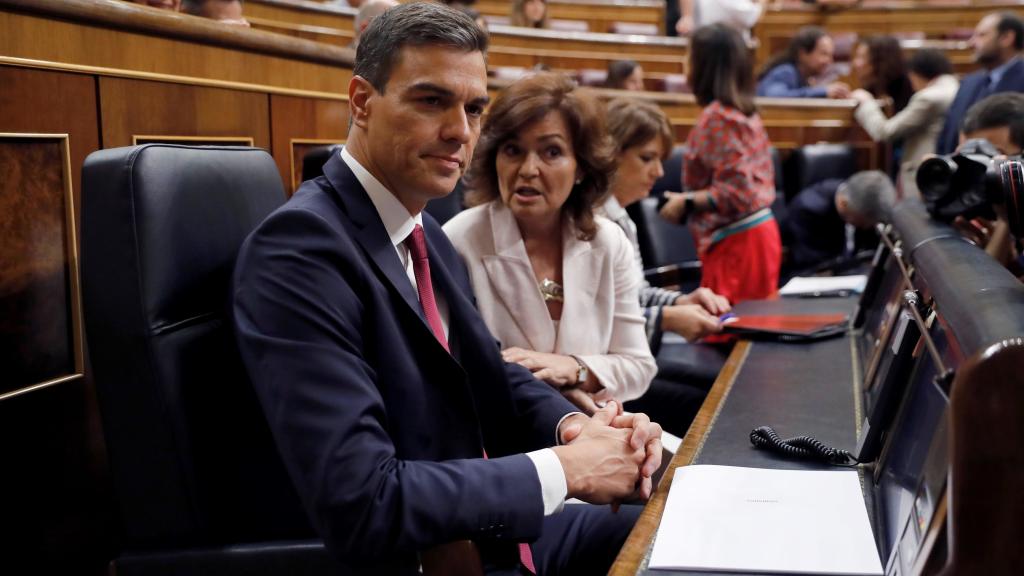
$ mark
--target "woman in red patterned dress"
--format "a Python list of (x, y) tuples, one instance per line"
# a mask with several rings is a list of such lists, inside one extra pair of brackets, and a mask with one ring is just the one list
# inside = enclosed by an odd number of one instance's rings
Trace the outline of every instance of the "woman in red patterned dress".
[(672, 222), (687, 222), (696, 242), (699, 256), (703, 264), (702, 285), (726, 297), (733, 303), (744, 300), (768, 298), (776, 293), (781, 259), (781, 242), (778, 227), (770, 209), (775, 197), (773, 164), (770, 153), (770, 142), (754, 103), (754, 82), (749, 52), (739, 32), (725, 25), (717, 24), (699, 29), (691, 39), (689, 79), (697, 101), (704, 109), (687, 139), (683, 170), (683, 193), (665, 193), (668, 198), (661, 215)]

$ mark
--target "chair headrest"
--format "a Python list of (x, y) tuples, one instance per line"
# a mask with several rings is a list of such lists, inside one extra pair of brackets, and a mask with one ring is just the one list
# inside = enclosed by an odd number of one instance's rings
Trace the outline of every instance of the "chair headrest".
[(110, 285), (123, 285), (113, 279), (137, 276), (149, 327), (155, 329), (221, 308), (238, 250), (250, 230), (286, 199), (281, 179), (271, 155), (261, 149), (238, 147), (192, 147), (164, 144), (149, 144), (143, 146), (103, 150), (90, 155), (83, 168), (83, 185), (89, 196), (83, 207), (83, 266), (109, 266), (105, 276), (111, 280)]

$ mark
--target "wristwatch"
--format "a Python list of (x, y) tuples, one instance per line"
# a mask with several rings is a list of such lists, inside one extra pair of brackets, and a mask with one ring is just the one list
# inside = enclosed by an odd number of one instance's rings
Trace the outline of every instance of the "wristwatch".
[(579, 358), (572, 354), (572, 358), (576, 361), (578, 365), (576, 383), (577, 386), (581, 386), (586, 383), (589, 377), (589, 369)]

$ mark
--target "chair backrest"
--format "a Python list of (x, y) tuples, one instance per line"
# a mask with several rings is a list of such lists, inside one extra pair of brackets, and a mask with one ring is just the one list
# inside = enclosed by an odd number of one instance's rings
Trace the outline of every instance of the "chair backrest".
[(787, 202), (802, 190), (813, 184), (831, 178), (846, 179), (857, 171), (857, 161), (854, 149), (849, 144), (839, 144), (821, 143), (801, 147), (794, 150), (786, 164), (785, 171), (785, 189)]
[(125, 550), (152, 550), (315, 537), (275, 448), (264, 417), (236, 350), (229, 304), (232, 269), (241, 243), (255, 226), (286, 199), (274, 160), (264, 151), (252, 148), (151, 145), (103, 150), (90, 155), (83, 166), (82, 249), (83, 297), (88, 344), (123, 527), (122, 543)]
[(331, 144), (310, 149), (303, 157), (302, 172), (302, 181), (311, 180), (323, 174), (323, 167), (332, 154), (336, 153), (343, 145), (339, 144)]
[(686, 226), (669, 223), (658, 215), (659, 198), (647, 197), (627, 207), (627, 211), (636, 224), (641, 253), (645, 268), (653, 268), (697, 260), (697, 251), (692, 235)]
[(656, 181), (651, 190), (650, 195), (659, 198), (667, 191), (674, 191), (678, 192), (682, 191), (682, 168), (685, 146), (681, 145), (675, 145), (668, 158), (662, 163), (663, 167), (663, 176)]

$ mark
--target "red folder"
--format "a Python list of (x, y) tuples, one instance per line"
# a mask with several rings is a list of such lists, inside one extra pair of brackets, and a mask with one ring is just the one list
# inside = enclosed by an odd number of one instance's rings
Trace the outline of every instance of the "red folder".
[(734, 319), (724, 325), (722, 332), (747, 335), (776, 336), (790, 336), (812, 338), (818, 335), (825, 335), (844, 328), (847, 322), (848, 315), (839, 313), (831, 314), (801, 315), (761, 315), (741, 316)]

